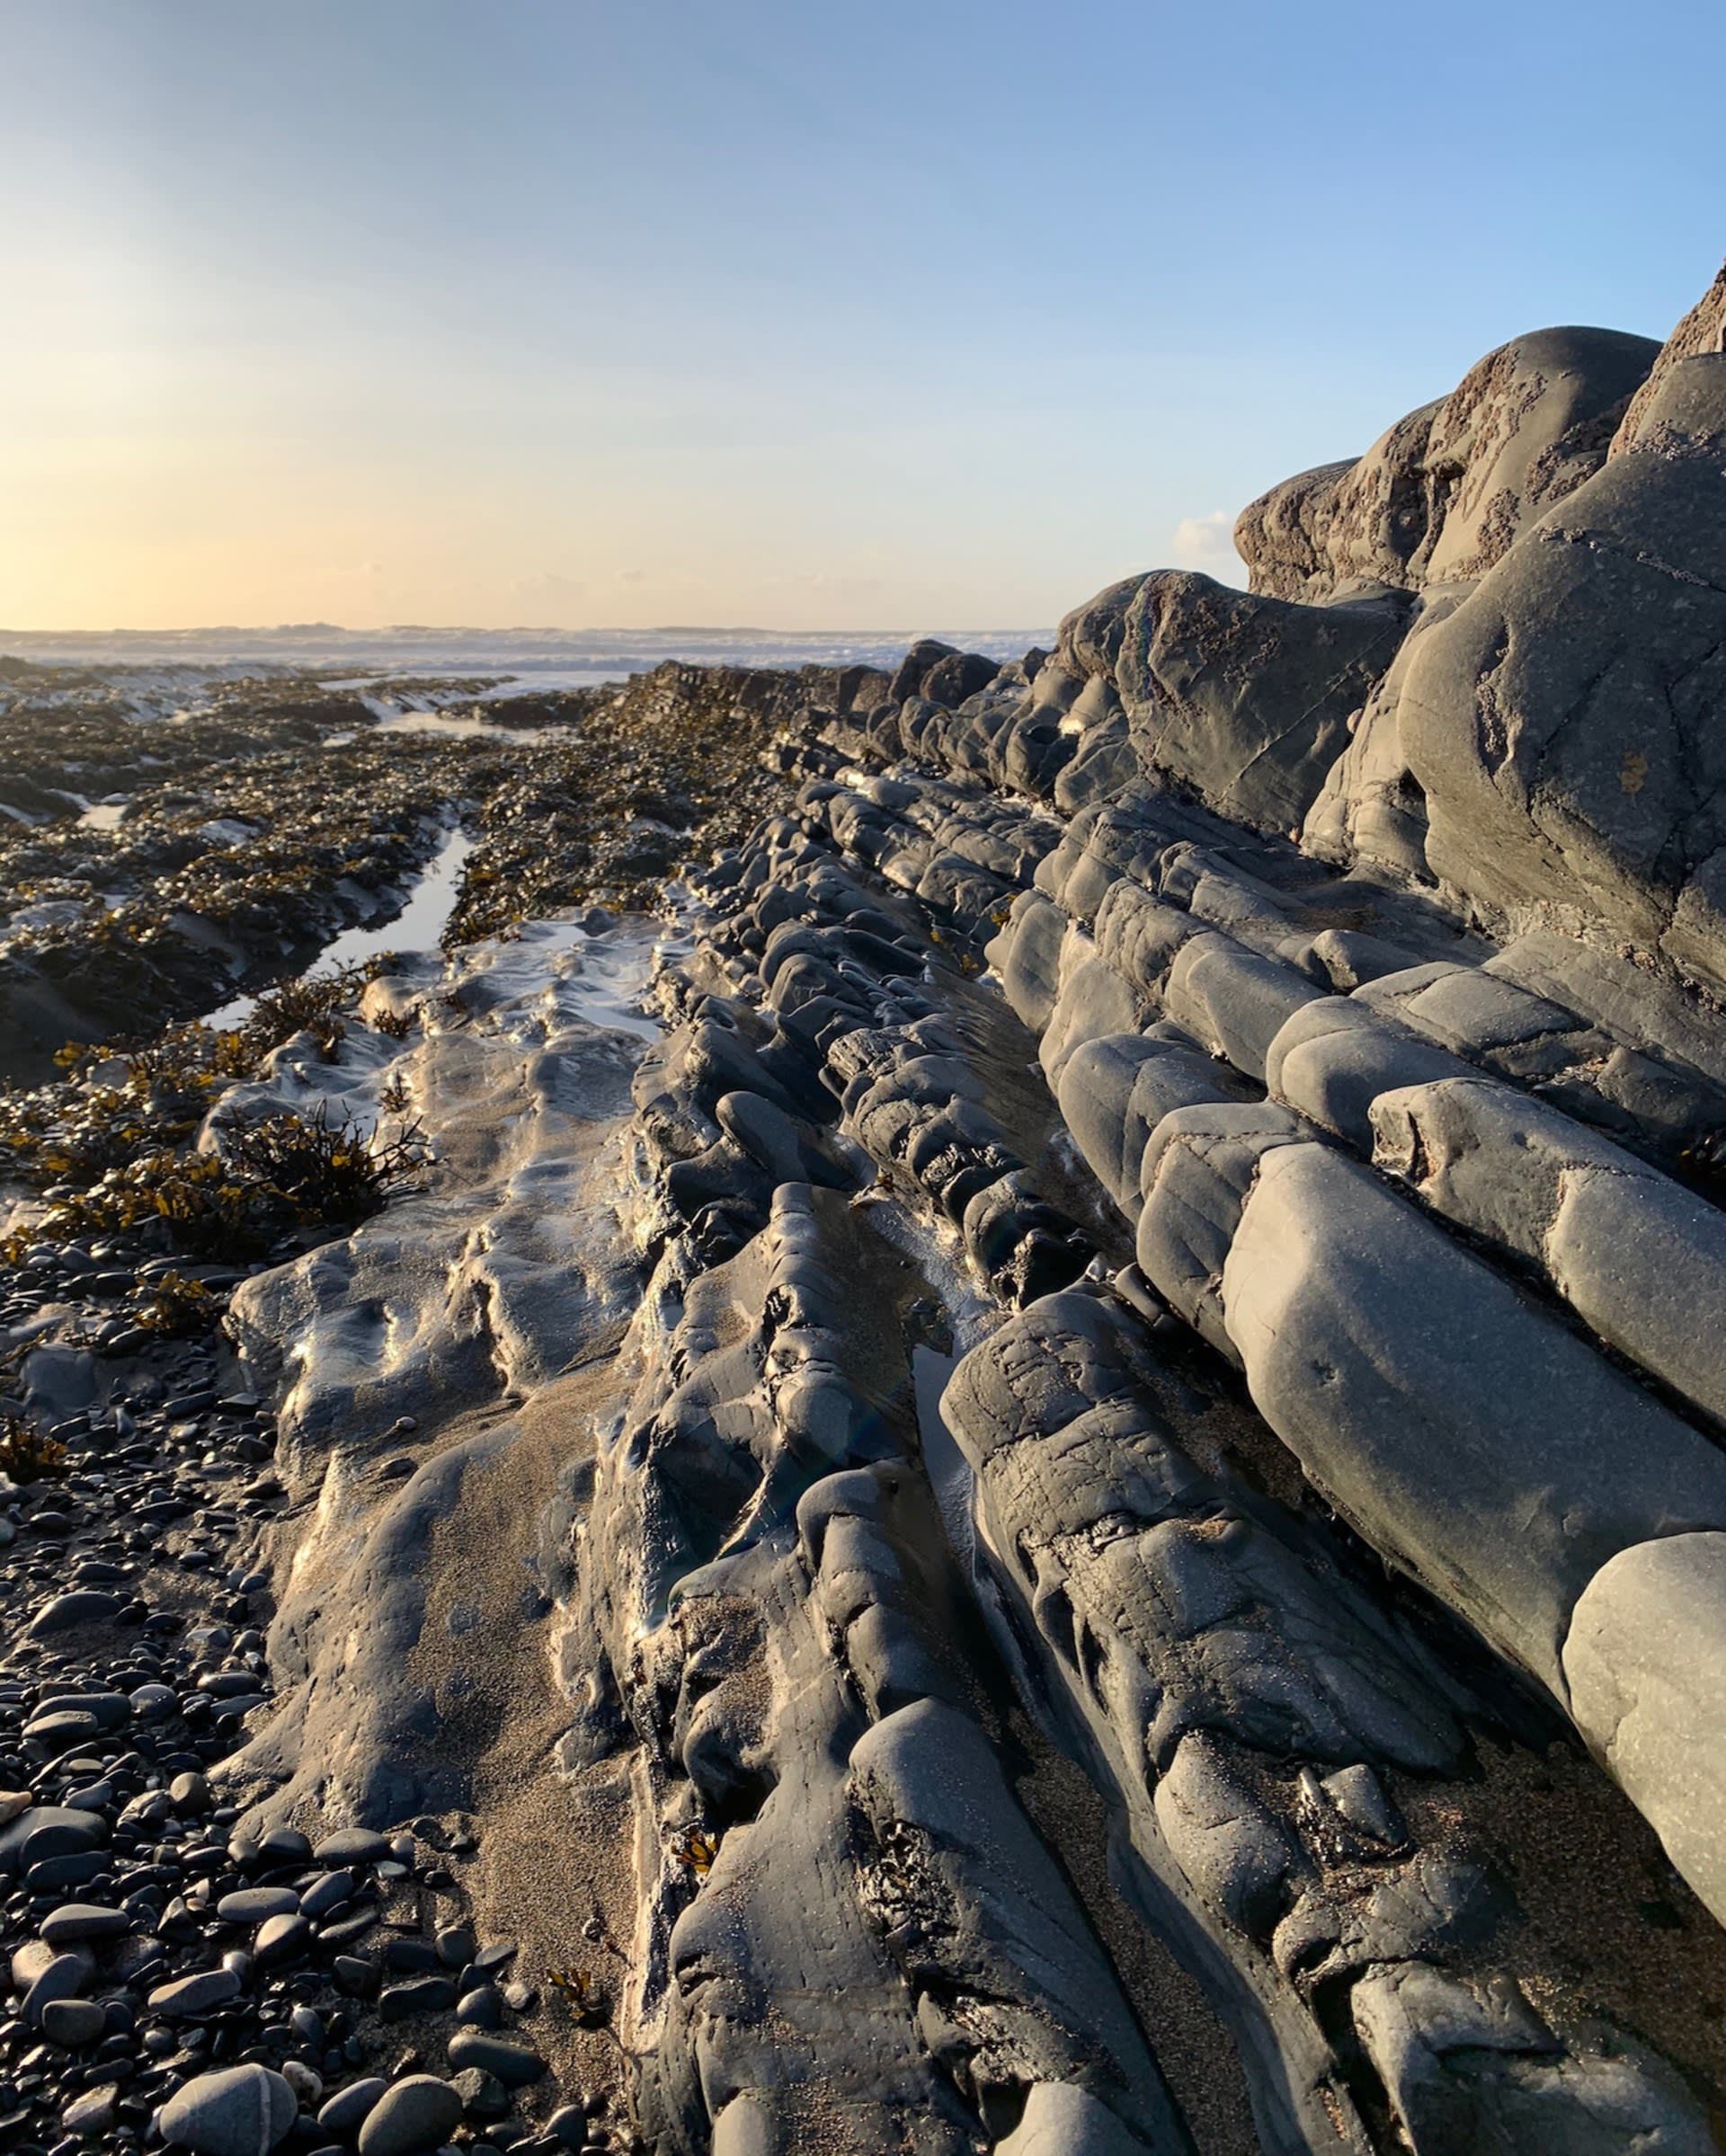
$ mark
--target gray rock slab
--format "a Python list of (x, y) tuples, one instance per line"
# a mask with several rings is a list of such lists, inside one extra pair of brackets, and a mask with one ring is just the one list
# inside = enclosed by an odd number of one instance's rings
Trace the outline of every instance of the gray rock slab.
[(1254, 1402), (1309, 1474), (1377, 1548), (1410, 1570), (1505, 1653), (1564, 1697), (1560, 1650), (1577, 1599), (1608, 1557), (1650, 1537), (1726, 1525), (1726, 1456), (1517, 1292), (1361, 1167), (1322, 1147), (1285, 1146), (1265, 1155), (1223, 1272), (1223, 1300), (1229, 1335), (1241, 1354)]
[(1295, 1011), (1271, 1043), (1264, 1059), (1264, 1079), (1272, 1096), (1364, 1154), (1371, 1155), (1375, 1141), (1372, 1105), (1389, 1090), (1472, 1076), (1472, 1066), (1352, 996), (1322, 998)]
[(1726, 1310), (1726, 1216), (1695, 1193), (1552, 1108), (1487, 1078), (1463, 1078), (1383, 1094), (1372, 1105), (1375, 1165), (1401, 1177), (1434, 1212), (1535, 1266), (1597, 1335), (1708, 1413), (1726, 1421), (1726, 1337), (1704, 1314)]
[(1247, 1076), (1263, 1082), (1271, 1044), (1295, 1012), (1324, 998), (1324, 990), (1287, 963), (1251, 950), (1219, 932), (1204, 932), (1183, 945), (1170, 966), (1162, 1000), (1163, 1013)]
[(1598, 1571), (1577, 1603), (1561, 1657), (1573, 1717), (1592, 1748), (1653, 1825), (1673, 1861), (1716, 1917), (1726, 1922), (1726, 1533), (1682, 1533), (1642, 1543), (1617, 1554)]

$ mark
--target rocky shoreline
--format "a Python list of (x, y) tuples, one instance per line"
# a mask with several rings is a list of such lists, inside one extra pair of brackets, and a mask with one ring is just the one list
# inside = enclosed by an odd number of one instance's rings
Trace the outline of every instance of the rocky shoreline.
[[(8, 1103), (21, 1184), (7, 1246), (0, 1858), (13, 1991), (0, 2025), (0, 2125), (26, 2150), (650, 2150), (655, 2154), (1702, 2156), (1726, 2133), (1726, 1380), (1718, 1338), (1726, 1059), (1714, 716), (1726, 695), (1726, 273), (1667, 345), (1579, 329), (1517, 339), (1357, 459), (1273, 488), (1238, 528), (1251, 591), (1161, 571), (1112, 585), (1019, 662), (918, 645), (894, 673), (663, 668), (540, 740), (217, 749), (128, 835), (30, 830), (89, 892), (115, 867), (207, 994), (231, 962), (174, 926), (218, 841), (171, 874), (148, 852), (337, 759), (383, 888), (450, 802), (480, 838), (445, 949), (385, 959), (307, 1006), (288, 995), (185, 1073), (102, 1051)], [(115, 1161), (91, 1137), (100, 1089), (147, 1103)], [(46, 933), (87, 980), (89, 899)], [(3, 988), (50, 977), (38, 945), (12, 943)], [(281, 874), (344, 918), (312, 850)], [(119, 1031), (107, 986), (86, 1005), (92, 1043)]]

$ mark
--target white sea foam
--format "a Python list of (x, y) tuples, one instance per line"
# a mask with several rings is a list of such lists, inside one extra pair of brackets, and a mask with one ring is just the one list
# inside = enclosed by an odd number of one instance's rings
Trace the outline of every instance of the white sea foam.
[(341, 686), (363, 687), (388, 675), (506, 676), (531, 689), (578, 687), (625, 677), (672, 659), (695, 663), (793, 667), (805, 663), (893, 665), (917, 636), (930, 634), (951, 644), (1004, 659), (1054, 642), (1049, 630), (908, 628), (828, 634), (697, 626), (634, 630), (494, 629), (402, 626), (359, 632), (324, 623), (249, 628), (221, 626), (167, 631), (38, 632), (0, 629), (0, 652), (41, 664), (148, 670), (162, 688), (191, 670), (221, 669), (227, 674), (267, 669), (341, 669)]

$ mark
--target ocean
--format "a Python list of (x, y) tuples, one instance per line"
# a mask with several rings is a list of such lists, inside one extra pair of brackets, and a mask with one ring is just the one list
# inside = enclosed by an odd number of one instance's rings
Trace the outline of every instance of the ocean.
[(316, 623), (248, 628), (224, 626), (156, 631), (49, 632), (0, 630), (0, 654), (45, 665), (70, 665), (102, 672), (118, 669), (237, 674), (266, 670), (334, 670), (355, 686), (387, 676), (449, 677), (503, 676), (523, 690), (589, 686), (651, 669), (663, 661), (792, 668), (806, 663), (892, 665), (920, 634), (1004, 660), (1054, 643), (1052, 629), (914, 629), (838, 633), (778, 632), (751, 627), (670, 626), (647, 630), (598, 630), (446, 628), (404, 625), (367, 631)]

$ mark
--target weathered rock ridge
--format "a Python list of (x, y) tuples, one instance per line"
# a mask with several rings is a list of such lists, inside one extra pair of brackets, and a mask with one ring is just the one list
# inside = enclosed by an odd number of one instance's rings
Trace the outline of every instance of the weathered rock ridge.
[(254, 1550), (270, 1580), (269, 1694), (234, 1710), (245, 1740), (212, 1766), (248, 1846), (352, 1821), (419, 1890), (452, 1838), (480, 1847), (465, 1891), (547, 1989), (476, 2024), (455, 1981), (405, 2002), (416, 2049), (310, 2117), (264, 2051), (243, 2088), (175, 2089), (163, 2134), (221, 2097), (261, 2145), (651, 2150), (657, 2156), (1704, 2156), (1726, 2145), (1726, 961), (1716, 733), (1726, 695), (1726, 368), (1719, 285), (1667, 345), (1580, 328), (1517, 338), (1357, 458), (1273, 488), (1241, 520), (1251, 590), (1163, 570), (1110, 585), (1014, 663), (919, 643), (894, 673), (762, 679), (669, 668), (641, 687), (669, 727), (770, 722), (770, 813), (667, 889), (661, 923), (570, 911), (373, 979), (337, 1046), (290, 1040), (209, 1119), (412, 1107), (433, 1155), (424, 1188), (236, 1287), (229, 1329), (273, 1407), (280, 1500)]

